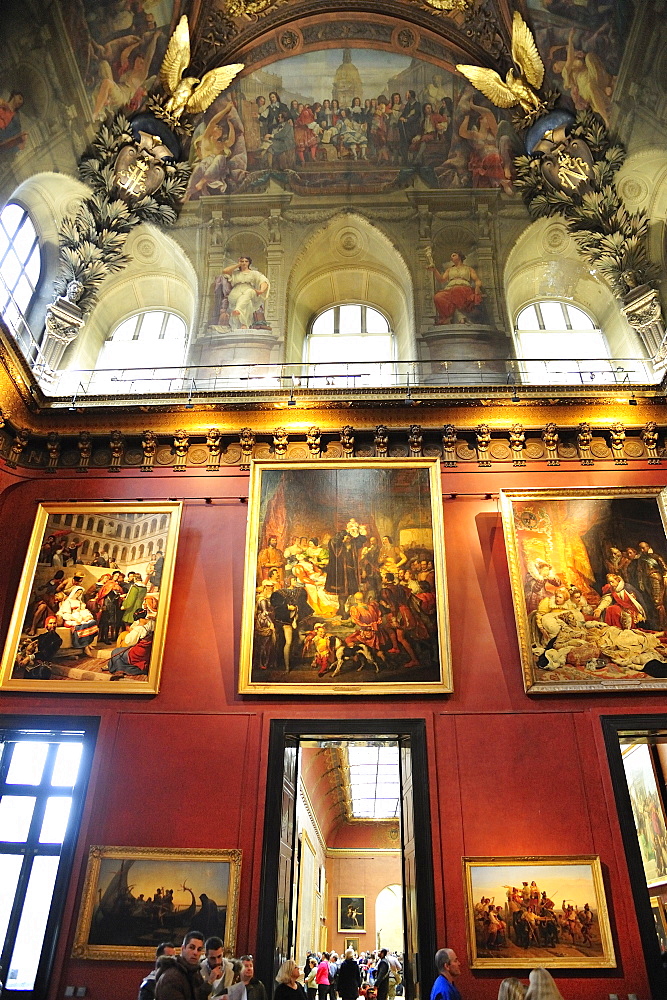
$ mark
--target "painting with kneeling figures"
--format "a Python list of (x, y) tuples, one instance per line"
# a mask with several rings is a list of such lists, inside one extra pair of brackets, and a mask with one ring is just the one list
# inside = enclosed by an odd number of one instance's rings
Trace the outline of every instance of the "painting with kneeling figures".
[(103, 694), (158, 693), (181, 510), (180, 502), (147, 503), (68, 503), (39, 505), (17, 595), (0, 671), (0, 689), (13, 690)]
[(665, 689), (667, 685), (667, 545), (664, 492), (654, 488), (611, 488), (599, 490), (502, 491), (501, 506), (525, 687), (530, 693), (547, 693)]
[(398, 693), (402, 692), (445, 693), (452, 690), (446, 603), (441, 491), (438, 459), (362, 459), (328, 460), (315, 468), (308, 462), (252, 463), (239, 687), (240, 693)]

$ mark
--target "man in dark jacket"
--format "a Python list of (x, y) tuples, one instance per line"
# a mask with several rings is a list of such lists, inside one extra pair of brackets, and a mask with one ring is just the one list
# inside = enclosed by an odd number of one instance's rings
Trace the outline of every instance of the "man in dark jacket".
[(379, 953), (379, 961), (376, 968), (375, 984), (377, 996), (377, 1000), (387, 1000), (389, 985), (390, 966), (387, 960), (387, 949), (382, 948)]
[[(141, 984), (139, 989), (138, 1000), (154, 1000), (155, 994), (156, 977), (158, 970), (158, 959), (164, 956), (174, 958), (176, 949), (171, 942), (163, 942), (156, 948), (156, 963), (155, 967), (144, 979)], [(166, 963), (159, 963), (163, 965)]]
[(157, 980), (155, 992), (155, 1000), (207, 1000), (212, 988), (210, 984), (205, 982), (200, 973), (200, 961), (204, 948), (204, 935), (200, 932), (194, 930), (187, 933), (183, 941), (180, 953), (175, 959), (173, 966), (165, 970)]

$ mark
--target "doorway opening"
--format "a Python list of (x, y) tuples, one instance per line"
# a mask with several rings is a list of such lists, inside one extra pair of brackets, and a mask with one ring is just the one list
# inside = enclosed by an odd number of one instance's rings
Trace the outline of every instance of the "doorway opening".
[(667, 714), (651, 716), (617, 716), (603, 717), (602, 722), (615, 797), (647, 972), (653, 997), (667, 996)]
[(258, 972), (267, 989), (284, 959), (293, 958), (302, 967), (309, 952), (334, 951), (342, 958), (349, 947), (357, 954), (385, 948), (400, 955), (402, 970), (398, 991), (411, 1000), (428, 996), (433, 979), (432, 964), (436, 945), (430, 816), (424, 720), (275, 720), (271, 723), (258, 932)]

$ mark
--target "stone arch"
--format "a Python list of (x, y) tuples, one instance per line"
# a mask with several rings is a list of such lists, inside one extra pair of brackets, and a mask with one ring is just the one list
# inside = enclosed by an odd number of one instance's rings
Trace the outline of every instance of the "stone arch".
[(579, 307), (596, 320), (607, 340), (611, 358), (645, 358), (646, 352), (639, 338), (620, 311), (619, 304), (608, 285), (591, 272), (561, 220), (551, 218), (538, 220), (526, 228), (516, 241), (508, 256), (504, 274), (504, 280), (509, 329), (514, 332), (516, 317), (523, 307), (542, 299), (558, 299)]
[(58, 273), (59, 259), (58, 233), (61, 222), (68, 215), (75, 214), (81, 201), (91, 192), (85, 184), (69, 176), (52, 172), (40, 172), (23, 181), (7, 199), (7, 203), (16, 203), (29, 213), (38, 235), (41, 254), (41, 272), (36, 292), (29, 309), (27, 319), (35, 339), (39, 341), (44, 324), (46, 309), (54, 296), (53, 284)]
[(293, 266), (288, 283), (286, 361), (295, 364), (302, 360), (304, 342), (313, 318), (328, 306), (350, 302), (359, 302), (376, 308), (388, 318), (396, 339), (397, 356), (399, 360), (411, 360), (415, 358), (414, 293), (410, 270), (404, 257), (383, 231), (360, 214), (347, 212), (335, 215), (316, 231), (304, 245)]
[[(141, 224), (129, 234), (125, 251), (131, 259), (126, 269), (108, 277), (102, 287), (98, 301), (89, 318), (80, 337), (67, 349), (61, 368), (68, 370), (94, 369), (101, 350), (106, 340), (123, 320), (136, 313), (151, 309), (163, 309), (174, 313), (183, 319), (190, 337), (194, 328), (198, 302), (197, 279), (195, 270), (187, 255), (175, 240), (152, 224)], [(187, 350), (187, 339), (184, 354)]]

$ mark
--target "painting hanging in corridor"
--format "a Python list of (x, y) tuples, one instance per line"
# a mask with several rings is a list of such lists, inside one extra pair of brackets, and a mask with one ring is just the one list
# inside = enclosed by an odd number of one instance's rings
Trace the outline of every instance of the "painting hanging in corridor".
[(310, 463), (254, 463), (252, 468), (239, 686), (240, 693), (444, 693), (452, 690), (447, 621), (439, 461), (378, 459), (327, 462), (314, 468)]
[(154, 694), (158, 692), (181, 509), (179, 501), (135, 504), (87, 503), (44, 504), (39, 506), (6, 643), (0, 673), (0, 689), (9, 690), (109, 694)]
[(525, 686), (530, 693), (546, 693), (667, 689), (667, 540), (664, 523), (664, 490), (611, 488), (604, 490), (557, 490), (501, 492), (501, 504)]

